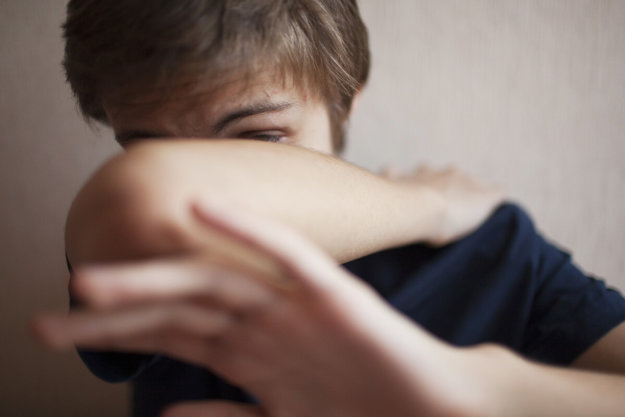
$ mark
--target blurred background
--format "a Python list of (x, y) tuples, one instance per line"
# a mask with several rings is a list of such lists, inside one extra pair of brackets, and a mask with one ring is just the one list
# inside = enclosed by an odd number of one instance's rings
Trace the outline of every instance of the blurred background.
[[(370, 30), (373, 61), (372, 78), (352, 123), (346, 159), (373, 170), (392, 163), (408, 169), (426, 161), (437, 166), (456, 165), (482, 179), (501, 185), (513, 199), (522, 203), (543, 233), (571, 252), (583, 269), (606, 279), (612, 286), (625, 290), (625, 64), (625, 1), (618, 0), (497, 0), (360, 0), (362, 14)], [(88, 374), (74, 353), (50, 353), (38, 347), (28, 335), (28, 319), (38, 311), (67, 309), (66, 274), (63, 253), (63, 222), (73, 196), (98, 163), (119, 150), (108, 130), (91, 131), (79, 116), (60, 67), (63, 49), (60, 26), (64, 18), (65, 0), (0, 0), (0, 270), (3, 274), (0, 295), (2, 342), (0, 349), (0, 416), (127, 416), (126, 386), (104, 384)]]

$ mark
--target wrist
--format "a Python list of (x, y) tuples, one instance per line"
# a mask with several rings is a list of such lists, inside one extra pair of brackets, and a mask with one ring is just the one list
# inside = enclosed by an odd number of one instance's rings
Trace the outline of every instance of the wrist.
[[(402, 226), (400, 234), (404, 244), (419, 242), (423, 242), (436, 245), (440, 239), (448, 210), (448, 206), (447, 202), (439, 192), (433, 188), (426, 185), (418, 185), (411, 183), (393, 182), (393, 186), (397, 188), (401, 194), (402, 198), (406, 203), (401, 206), (403, 212), (398, 214), (406, 218), (406, 222)], [(407, 205), (408, 210), (404, 209)]]

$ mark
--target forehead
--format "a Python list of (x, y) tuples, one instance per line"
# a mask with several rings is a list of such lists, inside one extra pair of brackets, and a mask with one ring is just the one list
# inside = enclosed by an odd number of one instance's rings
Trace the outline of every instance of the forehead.
[(105, 95), (103, 100), (106, 113), (109, 120), (113, 126), (120, 121), (128, 122), (134, 119), (150, 118), (156, 115), (162, 116), (183, 117), (192, 119), (194, 115), (203, 118), (211, 114), (218, 114), (246, 106), (270, 102), (292, 102), (302, 106), (310, 102), (318, 104), (321, 100), (317, 94), (313, 94), (307, 87), (295, 84), (289, 77), (280, 78), (266, 74), (262, 74), (255, 77), (233, 77), (229, 79), (216, 79), (208, 77), (191, 81), (172, 83), (167, 86), (139, 91)]
[[(301, 88), (296, 88), (291, 82), (279, 81), (269, 77), (258, 77), (254, 79), (242, 79), (219, 83), (209, 80), (183, 84), (165, 91), (154, 91), (144, 94), (127, 95), (125, 100), (107, 101), (104, 106), (107, 116), (119, 142), (123, 144), (132, 139), (155, 137), (237, 137), (245, 132), (267, 130), (279, 131), (297, 142), (307, 142), (302, 138), (313, 133), (324, 141), (323, 149), (332, 147), (325, 143), (331, 137), (328, 111), (325, 102)], [(311, 148), (320, 148), (312, 144)]]

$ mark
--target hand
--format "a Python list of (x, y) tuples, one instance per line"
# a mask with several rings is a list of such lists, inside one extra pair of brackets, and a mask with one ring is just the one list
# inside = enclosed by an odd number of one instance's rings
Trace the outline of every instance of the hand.
[(476, 229), (488, 218), (496, 207), (503, 202), (504, 198), (502, 191), (495, 187), (486, 185), (471, 178), (457, 169), (453, 168), (442, 170), (436, 170), (427, 165), (422, 165), (415, 172), (407, 173), (393, 167), (387, 167), (383, 172), (383, 176), (411, 187), (422, 186), (434, 192), (434, 196), (438, 201), (437, 215), (423, 241), (433, 246), (442, 246), (457, 240), (469, 234)]
[(35, 330), (44, 342), (55, 347), (79, 346), (97, 349), (164, 353), (209, 368), (254, 394), (262, 403), (259, 407), (210, 402), (172, 408), (169, 415), (298, 417), (337, 416), (353, 417), (458, 415), (458, 409), (475, 411), (474, 397), (466, 394), (479, 385), (462, 377), (459, 351), (438, 341), (388, 307), (369, 288), (337, 266), (317, 248), (285, 228), (245, 214), (216, 208), (204, 209), (194, 207), (193, 214), (202, 227), (227, 239), (268, 262), (247, 262), (243, 268), (225, 262), (215, 263), (209, 247), (181, 258), (84, 268), (76, 272), (74, 291), (89, 309), (66, 316), (45, 316), (36, 321)]

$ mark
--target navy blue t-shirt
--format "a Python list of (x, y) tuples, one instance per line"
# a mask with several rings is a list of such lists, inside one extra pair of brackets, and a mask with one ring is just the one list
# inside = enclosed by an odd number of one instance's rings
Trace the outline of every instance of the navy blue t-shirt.
[[(602, 281), (587, 276), (572, 264), (570, 256), (547, 242), (538, 234), (528, 216), (518, 206), (507, 204), (502, 206), (473, 234), (455, 243), (439, 248), (416, 244), (379, 252), (345, 264), (347, 269), (371, 285), (395, 308), (435, 335), (455, 345), (463, 346), (491, 342), (506, 346), (524, 356), (538, 361), (559, 365), (567, 365), (610, 330), (625, 320), (625, 300), (617, 291), (607, 288)], [(100, 378), (110, 381), (133, 380), (133, 416), (138, 417), (157, 416), (166, 405), (179, 401), (205, 399), (223, 399), (237, 401), (254, 401), (245, 392), (228, 384), (208, 371), (158, 355), (83, 352), (81, 356), (91, 370)]]

